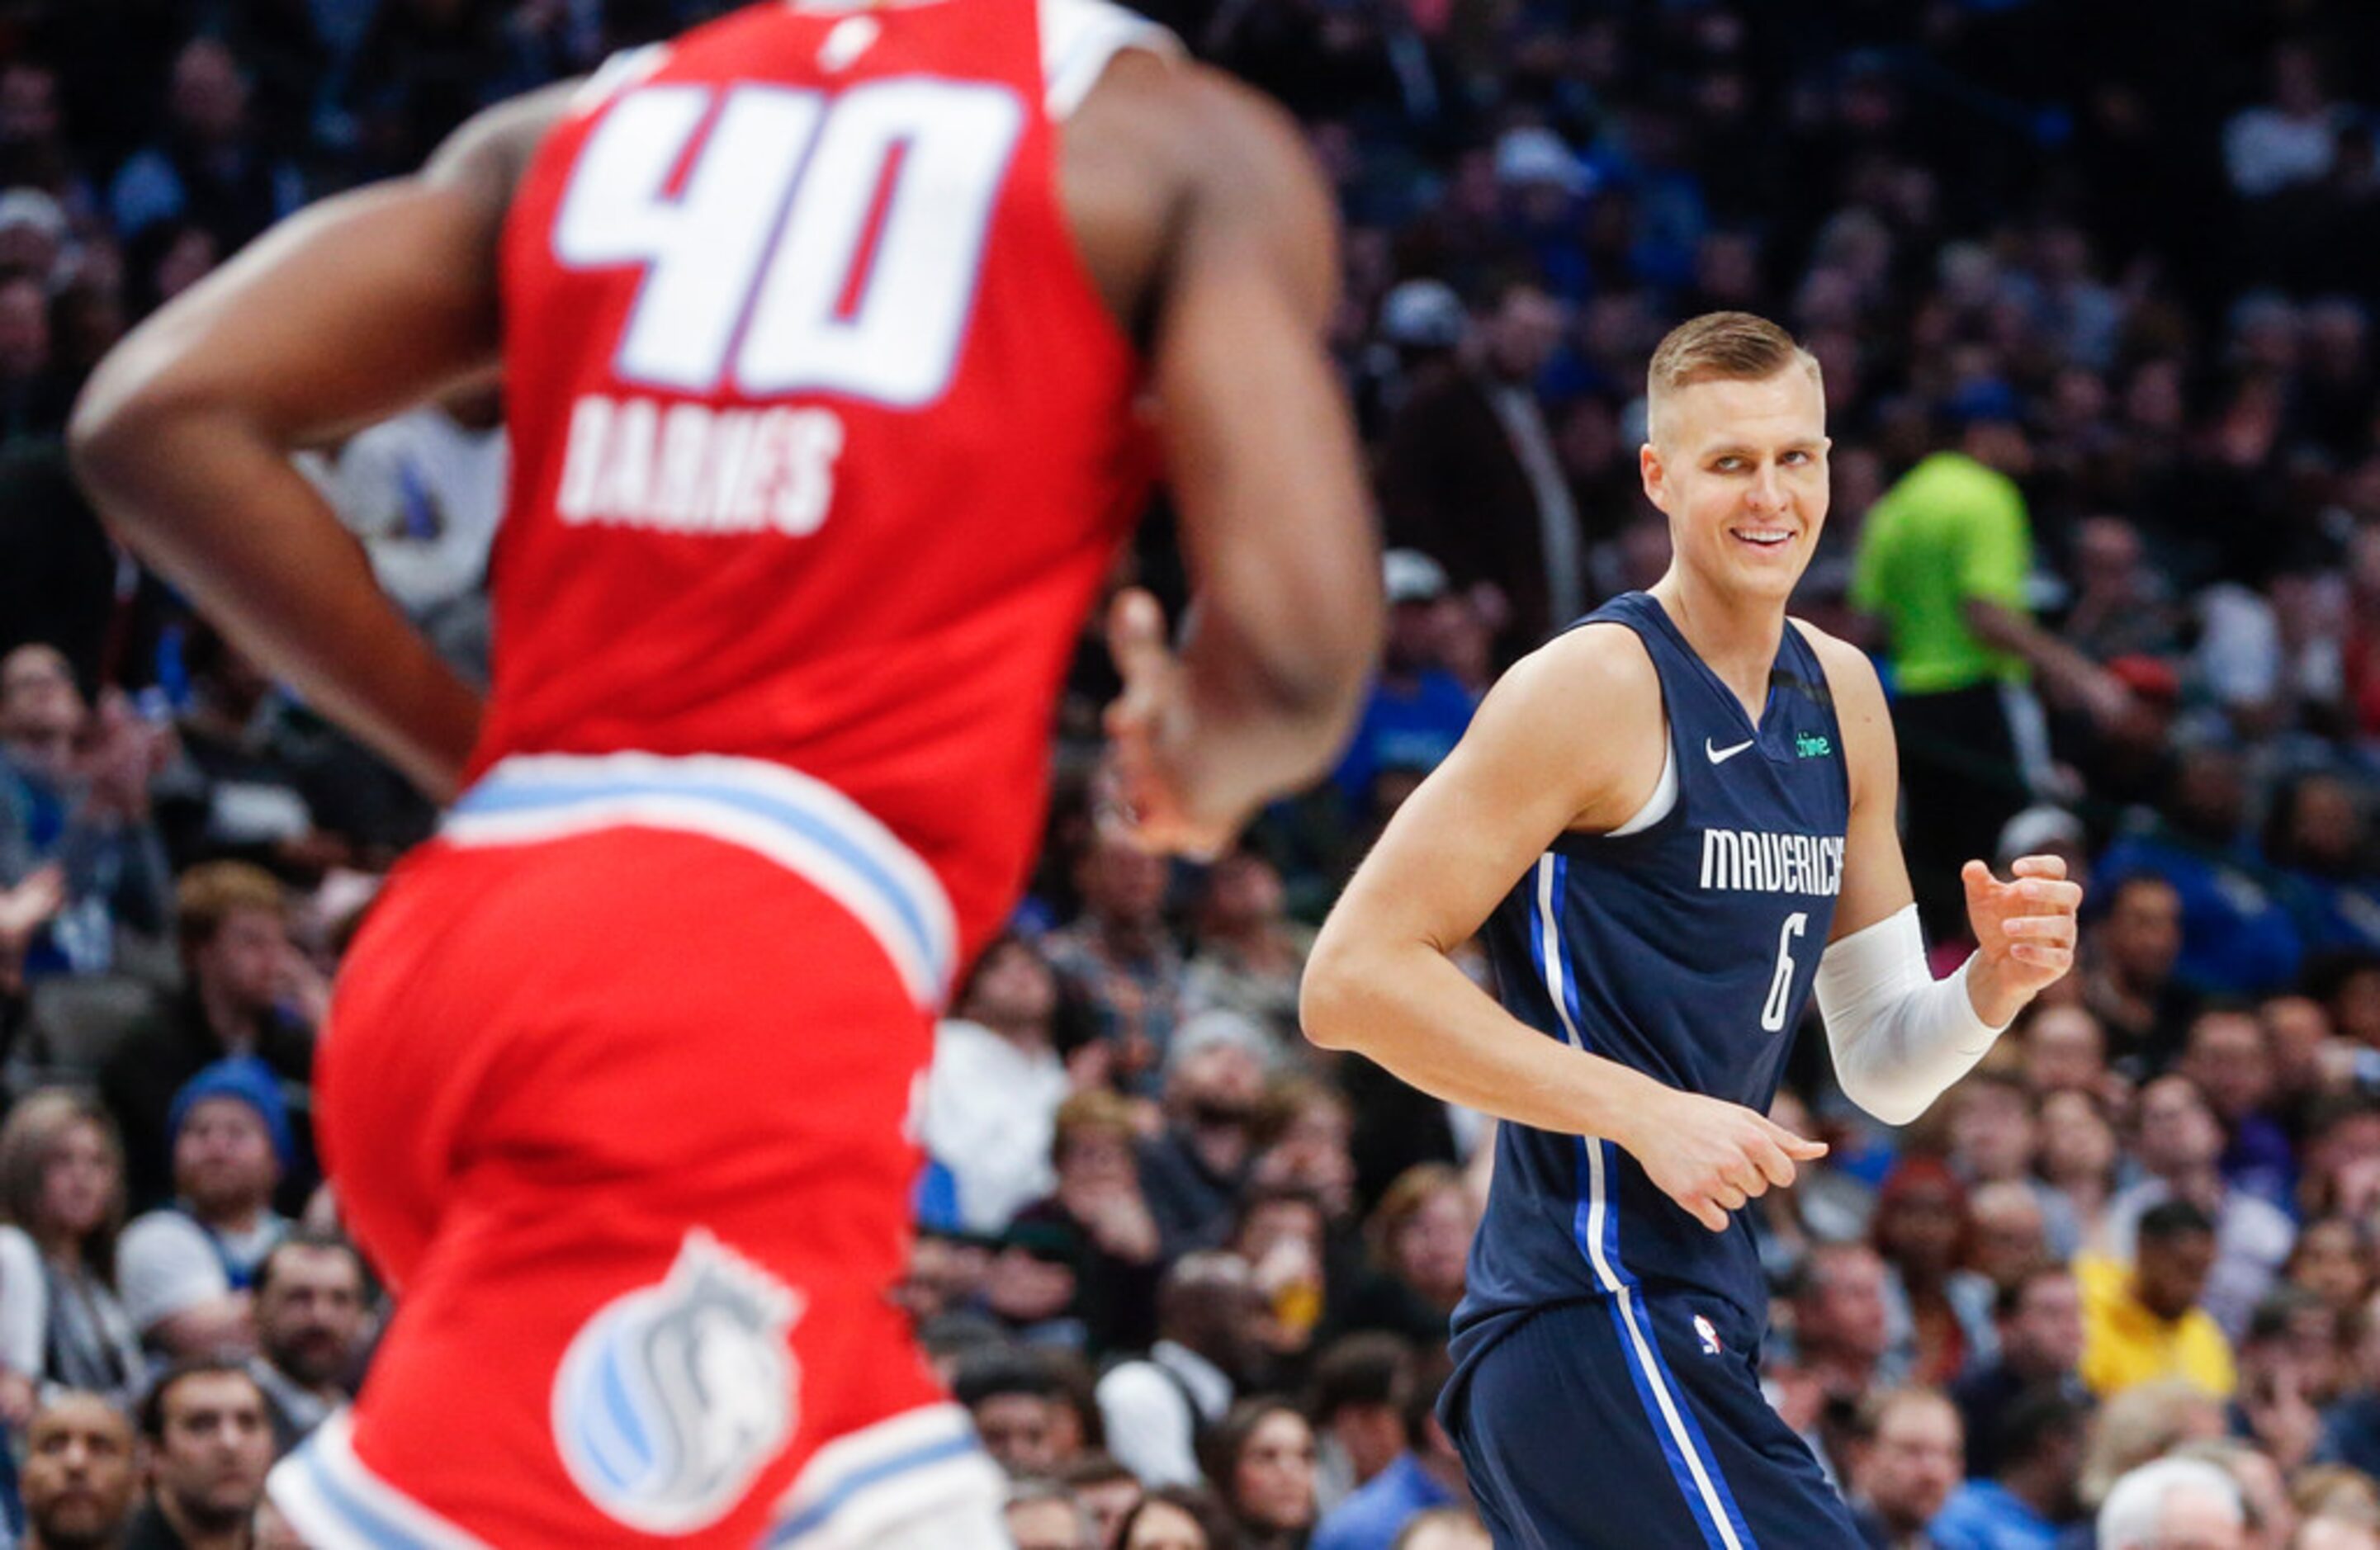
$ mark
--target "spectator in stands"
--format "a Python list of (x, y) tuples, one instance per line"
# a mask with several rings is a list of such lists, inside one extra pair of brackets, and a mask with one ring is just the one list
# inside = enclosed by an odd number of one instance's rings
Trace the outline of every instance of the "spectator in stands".
[(2269, 1457), (2237, 1438), (2225, 1438), (2184, 1443), (2168, 1457), (2198, 1459), (2215, 1465), (2228, 1476), (2239, 1492), (2245, 1513), (2244, 1550), (2293, 1550), (2301, 1520), (2282, 1472)]
[(2223, 1127), (2227, 1140), (2217, 1167), (2228, 1186), (2287, 1210), (2295, 1203), (2297, 1183), (2294, 1149), (2286, 1132), (2267, 1110), (2277, 1084), (2266, 1029), (2252, 1010), (2218, 1006), (2204, 1011), (2190, 1025), (2179, 1070), (2194, 1084)]
[(1823, 1403), (1851, 1410), (1872, 1389), (1899, 1382), (1905, 1368), (1888, 1358), (1891, 1350), (1886, 1265), (1874, 1250), (1864, 1243), (1818, 1243), (1812, 1247), (1792, 1298), (1793, 1370), (1814, 1386)]
[(2294, 1471), (2307, 1462), (2321, 1439), (2320, 1408), (2334, 1396), (2339, 1380), (2338, 1318), (2329, 1307), (2309, 1292), (2284, 1286), (2260, 1302), (2238, 1348), (2239, 1386), (2228, 1418), (2234, 1434), (2247, 1438), (2285, 1470)]
[(1096, 1394), (1114, 1455), (1148, 1487), (1194, 1483), (1202, 1478), (1196, 1446), (1199, 1435), (1220, 1423), (1235, 1399), (1258, 1373), (1261, 1361), (1260, 1326), (1270, 1311), (1244, 1261), (1219, 1252), (1187, 1254), (1171, 1268), (1158, 1292), (1158, 1339), (1145, 1359), (1118, 1363), (1100, 1379)]
[(1015, 1550), (1102, 1550), (1090, 1515), (1066, 1486), (1048, 1480), (1019, 1480), (1010, 1487), (1002, 1517)]
[(1877, 1396), (1863, 1408), (1861, 1444), (1854, 1452), (1850, 1483), (1854, 1521), (1870, 1550), (1932, 1550), (1926, 1531), (1963, 1476), (1962, 1428), (1959, 1411), (1937, 1391), (1925, 1388), (1901, 1388)]
[(1475, 699), (1444, 666), (1440, 604), (1451, 589), (1444, 567), (1417, 549), (1391, 549), (1383, 556), (1384, 593), (1390, 609), (1378, 674), (1334, 779), (1345, 813), (1359, 817), (1370, 811), (1376, 781), (1385, 769), (1427, 771), (1444, 760), (1468, 726)]
[(221, 633), (201, 624), (191, 628), (182, 641), (181, 659), (188, 679), (188, 703), (176, 722), (183, 756), (159, 781), (158, 800), (168, 846), (178, 866), (219, 858), (249, 861), (308, 886), (336, 866), (386, 866), (403, 850), (427, 837), (432, 811), (403, 779), (273, 685), (261, 670)]
[(1093, 1544), (1099, 1550), (1114, 1550), (1120, 1542), (1121, 1524), (1141, 1498), (1142, 1487), (1135, 1475), (1110, 1454), (1103, 1451), (1086, 1454), (1062, 1470), (1058, 1478), (1091, 1517), (1094, 1528)]
[(2085, 1249), (2100, 1246), (2104, 1240), (2107, 1215), (2115, 1193), (2114, 1185), (2120, 1151), (2103, 1100), (2078, 1088), (2049, 1093), (2041, 1102), (2042, 1143), (2040, 1173), (2075, 1223), (2076, 1243)]
[(2097, 1544), (2104, 1550), (2243, 1550), (2246, 1516), (2238, 1487), (2225, 1471), (2211, 1463), (2192, 1459), (2165, 1459), (2146, 1463), (2119, 1479), (2104, 1502), (2096, 1519)]
[(1068, 1251), (1075, 1298), (1068, 1312), (1082, 1326), (1087, 1349), (1096, 1353), (1139, 1348), (1154, 1338), (1159, 1279), (1164, 1269), (1160, 1230), (1143, 1189), (1135, 1156), (1135, 1128), (1132, 1106), (1111, 1092), (1095, 1089), (1075, 1095), (1058, 1108), (1051, 1146), (1057, 1184), (1053, 1194), (1019, 1211), (1011, 1228), (1055, 1229)]
[(1329, 1302), (1327, 1217), (1319, 1200), (1296, 1187), (1251, 1185), (1243, 1196), (1238, 1218), (1226, 1246), (1251, 1266), (1252, 1277), (1270, 1304), (1271, 1315), (1263, 1327), (1265, 1342), (1278, 1372), (1285, 1375), (1303, 1372), (1313, 1354), (1312, 1343)]
[(1478, 1217), (1478, 1205), (1459, 1173), (1445, 1165), (1423, 1164), (1409, 1170), (1390, 1186), (1366, 1224), (1370, 1272), (1352, 1290), (1342, 1314), (1342, 1324), (1352, 1329), (1384, 1329), (1423, 1344), (1443, 1338), (1448, 1320), (1464, 1290), (1468, 1252)]
[(371, 1326), (368, 1281), (361, 1254), (351, 1243), (335, 1235), (301, 1228), (274, 1245), (258, 1267), (253, 1290), (256, 1355), (247, 1369), (265, 1396), (270, 1411), (276, 1459), (290, 1452), (350, 1397), (350, 1384), (359, 1373)]
[(2187, 1379), (2176, 1377), (2149, 1380), (2101, 1403), (2089, 1433), (2077, 1490), (2083, 1507), (2094, 1508), (2103, 1501), (2118, 1479), (2131, 1469), (2190, 1444), (2218, 1440), (2228, 1434), (2225, 1406)]
[(1992, 1358), (1968, 1367), (1950, 1391), (1963, 1423), (1968, 1473), (1979, 1479), (1994, 1476), (1999, 1462), (1998, 1445), (2008, 1411), (2024, 1393), (2045, 1390), (2057, 1392), (2080, 1404), (2089, 1398), (2078, 1374), (2084, 1336), (2080, 1291), (2071, 1271), (2064, 1264), (2041, 1264), (1999, 1292), (1996, 1306), (1998, 1350)]
[(170, 875), (150, 803), (150, 781), (162, 767), (167, 745), (162, 733), (134, 714), (119, 694), (107, 696), (97, 713), (88, 710), (64, 656), (47, 646), (22, 646), (0, 660), (0, 890), (24, 886), (41, 866), (55, 866), (61, 897), (45, 917), (48, 931), (30, 947), (30, 972), (102, 973), (113, 964), (118, 926), (152, 937), (163, 935), (169, 906)]
[(2180, 1049), (2186, 1027), (2197, 1011), (2197, 997), (2174, 977), (2183, 938), (2180, 894), (2162, 877), (2143, 874), (2105, 885), (2106, 915), (2084, 935), (2085, 949), (2080, 966), (2086, 1003), (2107, 1033), (2111, 1057), (2131, 1062), (2134, 1070), (2163, 1065)]
[(1276, 1042), (1276, 1053), (1294, 1048), (1298, 1041), (1297, 987), (1312, 940), (1312, 928), (1287, 918), (1281, 875), (1261, 852), (1244, 844), (1216, 860), (1205, 878), (1195, 917), (1195, 948), (1184, 971), (1183, 999), (1186, 1012), (1223, 1010), (1267, 1028)]
[(2337, 773), (2317, 770), (2285, 783), (2276, 794), (2266, 818), (2265, 850), (2269, 863), (2289, 872), (2283, 898), (2309, 951), (2341, 950), (2380, 951), (2380, 877), (2375, 877), (2367, 817), (2356, 788)]
[(261, 1060), (242, 1055), (206, 1067), (177, 1094), (168, 1121), (176, 1186), (175, 1204), (133, 1220), (118, 1245), (117, 1272), (128, 1313), (146, 1341), (170, 1356), (249, 1350), (254, 1338), (250, 1290), (263, 1260), (292, 1224), (270, 1206), (294, 1146), (277, 1077)]
[(2080, 1372), (2089, 1387), (2103, 1399), (2158, 1377), (2181, 1376), (2216, 1399), (2228, 1399), (2237, 1386), (2231, 1347), (2220, 1326), (2199, 1303), (2216, 1259), (2215, 1223), (2201, 1207), (2185, 1199), (2169, 1199), (2148, 1207), (2138, 1218), (2131, 1269), (2115, 1260), (2087, 1255), (2078, 1262), (2077, 1276), (2082, 1292), (2085, 1337)]
[(1407, 1390), (1398, 1414), (1402, 1447), (1389, 1464), (1318, 1522), (1311, 1550), (1390, 1550), (1415, 1517), (1437, 1508), (1468, 1504), (1470, 1497), (1463, 1460), (1437, 1417), (1436, 1406), (1451, 1370), (1442, 1358), (1432, 1358)]
[(2309, 1221), (2300, 1231), (2283, 1273), (2288, 1283), (2313, 1293), (2344, 1318), (2355, 1316), (2374, 1286), (2370, 1232), (2357, 1218), (2342, 1215), (2326, 1215)]
[(1060, 996), (1057, 977), (1035, 944), (1019, 935), (1004, 934), (985, 949), (936, 1032), (924, 1109), (923, 1141), (928, 1151), (956, 1176), (961, 1223), (973, 1232), (998, 1232), (1024, 1206), (1047, 1195), (1056, 1182), (1052, 1155), (1055, 1119), (1072, 1086), (1053, 1040)]
[(2295, 1227), (2278, 1206), (2230, 1185), (2217, 1167), (2224, 1148), (2223, 1131), (2205, 1097), (2188, 1076), (2177, 1074), (2157, 1078), (2143, 1089), (2138, 1105), (2137, 1156), (2147, 1176), (2118, 1196), (2108, 1210), (2109, 1250), (2118, 1260), (2131, 1258), (2134, 1225), (2145, 1211), (2168, 1201), (2188, 1201), (2215, 1224), (2217, 1254), (2200, 1301), (2231, 1339), (2244, 1332), (2250, 1314), (2275, 1280), (2294, 1240)]
[(1287, 1186), (1305, 1191), (1321, 1204), (1333, 1236), (1352, 1226), (1355, 1170), (1350, 1149), (1353, 1118), (1348, 1101), (1341, 1093), (1310, 1077), (1289, 1076), (1270, 1082), (1260, 1108), (1254, 1139), (1258, 1150), (1249, 1175), (1250, 1187)]
[(119, 1544), (132, 1514), (139, 1484), (132, 1425), (122, 1409), (97, 1394), (64, 1388), (44, 1401), (25, 1429), (20, 1489), (27, 1527), (22, 1550), (109, 1550)]
[(2320, 183), (2330, 172), (2349, 110), (2332, 102), (2325, 90), (2321, 62), (2315, 49), (2300, 42), (2277, 46), (2270, 58), (2270, 93), (2266, 100), (2239, 111), (2224, 125), (2223, 158), (2233, 191), (2246, 200), (2264, 200), (2292, 188)]
[(2053, 1550), (2078, 1516), (2077, 1479), (2082, 1462), (2086, 1410), (2058, 1393), (2045, 1390), (2027, 1394), (2008, 1409), (1996, 1449), (2001, 1462), (1991, 1479), (1969, 1479), (1953, 1494), (1927, 1530), (1940, 1550)]
[(2174, 970), (2180, 982), (2197, 993), (2247, 998), (2285, 989), (2298, 968), (2305, 946), (2282, 901), (2266, 883), (2271, 876), (2246, 825), (2248, 790), (2244, 768), (2236, 748), (2208, 743), (2185, 751), (2176, 769), (2159, 820), (2153, 828), (2117, 841), (2094, 869), (2102, 889), (2113, 889), (2133, 874), (2151, 873), (2172, 884), (2180, 903), (2181, 940)]
[(43, 1089), (18, 1101), (0, 1126), (0, 1205), (8, 1221), (0, 1230), (0, 1362), (8, 1384), (0, 1412), (20, 1418), (30, 1408), (22, 1383), (32, 1380), (88, 1390), (127, 1404), (140, 1390), (146, 1368), (135, 1329), (111, 1288), (116, 1236), (124, 1220), (125, 1184), (122, 1154), (106, 1115), (88, 1099), (63, 1089)]
[(2350, 1386), (2344, 1397), (2328, 1407), (2323, 1414), (2315, 1455), (2325, 1461), (2348, 1464), (2368, 1475), (2380, 1474), (2380, 1295), (2374, 1295), (2359, 1306), (2344, 1333)]
[[(2041, 1145), (2041, 1130), (2035, 1113), (2035, 1098), (2024, 1080), (2012, 1072), (1976, 1072), (1962, 1079), (1950, 1094), (1950, 1171), (1974, 1193), (1970, 1209), (1980, 1200), (1981, 1191), (1994, 1184), (2013, 1183), (2033, 1197), (2047, 1241), (2062, 1258), (2071, 1254), (2079, 1241), (2079, 1229), (2066, 1202), (2034, 1174)], [(2058, 1009), (2073, 1014), (2079, 1009)]]
[(1095, 832), (1074, 871), (1084, 906), (1079, 918), (1047, 939), (1048, 957), (1070, 989), (1087, 1007), (1110, 1055), (1111, 1082), (1124, 1091), (1145, 1095), (1155, 1092), (1182, 1010), (1183, 959), (1162, 918), (1168, 877), (1164, 859), (1142, 850), (1120, 833)]
[(1896, 1349), (1906, 1352), (1905, 1366), (1913, 1381), (1926, 1385), (1948, 1384), (1962, 1367), (1974, 1349), (1989, 1347), (1992, 1288), (1982, 1277), (1963, 1267), (1971, 1247), (1966, 1196), (1948, 1167), (1930, 1157), (1910, 1156), (1899, 1162), (1879, 1189), (1870, 1239), (1887, 1266), (1886, 1290)]
[[(1996, 1302), (1998, 1292), (2015, 1285), (2033, 1269), (2046, 1263), (2064, 1263), (2071, 1254), (2055, 1253), (2047, 1234), (2042, 1199), (2030, 1182), (2011, 1180), (1987, 1182), (1970, 1195), (1968, 1268)], [(1970, 1359), (1986, 1356), (1997, 1349), (1997, 1338), (1985, 1325), (1984, 1333), (1972, 1333)]]
[(334, 457), (300, 462), (328, 497), (343, 526), (363, 542), (381, 587), (444, 650), (476, 679), (485, 679), (485, 602), (481, 593), (490, 550), (504, 512), (508, 459), (501, 394), (492, 386), (477, 384), (363, 430), (342, 445)]
[(1240, 1193), (1254, 1159), (1254, 1132), (1264, 1090), (1264, 1072), (1258, 1050), (1267, 1035), (1228, 1013), (1205, 1013), (1196, 1022), (1195, 1041), (1188, 1029), (1167, 1064), (1164, 1106), (1167, 1123), (1162, 1132), (1141, 1147), (1139, 1160), (1141, 1182), (1168, 1256), (1220, 1245), (1231, 1228)]
[(1038, 1353), (1025, 1348), (994, 1348), (962, 1362), (953, 1388), (953, 1396), (968, 1411), (987, 1451), (1016, 1480), (1050, 1476), (1072, 1460), (1061, 1453), (1059, 1413), (1063, 1404), (1061, 1381)]
[(1250, 1550), (1303, 1550), (1316, 1524), (1315, 1437), (1308, 1421), (1288, 1401), (1260, 1397), (1239, 1401), (1207, 1438), (1201, 1451), (1208, 1477), (1239, 1528), (1241, 1542)]
[[(285, 893), (272, 876), (240, 863), (212, 863), (193, 868), (181, 878), (176, 896), (176, 927), (188, 985), (180, 999), (128, 1033), (102, 1068), (99, 1090), (124, 1133), (132, 1198), (142, 1205), (163, 1204), (171, 1192), (170, 1117), (175, 1096), (203, 1069), (227, 1056), (250, 1055), (264, 1062), (283, 1083), (301, 1086), (310, 1080), (316, 1021), (328, 991), (290, 938)], [(311, 1148), (299, 1144), (299, 1163)]]
[(1235, 1525), (1219, 1501), (1208, 1492), (1196, 1486), (1163, 1486), (1148, 1491), (1126, 1517), (1119, 1529), (1120, 1550), (1240, 1550), (1241, 1542)]
[(1585, 612), (1587, 539), (1555, 452), (1553, 438), (1533, 387), (1560, 346), (1566, 319), (1562, 306), (1532, 278), (1514, 273), (1499, 282), (1475, 329), (1466, 370), (1415, 393), (1394, 417), (1385, 436), (1379, 485), (1389, 539), (1438, 560), (1459, 587), (1488, 583), (1507, 599), (1510, 619), (1500, 644), (1503, 660), (1535, 648), (1555, 627)]
[(184, 1359), (162, 1373), (140, 1404), (141, 1431), (147, 1443), (151, 1498), (134, 1519), (123, 1550), (247, 1550), (272, 1459), (272, 1435), (264, 1396), (237, 1362), (209, 1358)]
[(1343, 1337), (1321, 1351), (1314, 1366), (1308, 1411), (1318, 1433), (1318, 1503), (1325, 1519), (1354, 1491), (1376, 1478), (1407, 1449), (1410, 1441), (1405, 1413), (1414, 1385), (1415, 1348), (1402, 1338), (1374, 1330)]
[(297, 168), (261, 144), (249, 117), (249, 83), (230, 49), (217, 38), (200, 35), (187, 43), (174, 62), (166, 131), (160, 140), (134, 154), (117, 173), (109, 194), (110, 211), (117, 235), (128, 239), (154, 223), (186, 218), (206, 227), (226, 253), (241, 246), (273, 222), (292, 213), (306, 195)]
[(2108, 1075), (2106, 1032), (2095, 1014), (2083, 1005), (2036, 1004), (2020, 1021), (2022, 1078), (2038, 1101), (2058, 1091), (2080, 1091), (2099, 1098), (2106, 1096)]

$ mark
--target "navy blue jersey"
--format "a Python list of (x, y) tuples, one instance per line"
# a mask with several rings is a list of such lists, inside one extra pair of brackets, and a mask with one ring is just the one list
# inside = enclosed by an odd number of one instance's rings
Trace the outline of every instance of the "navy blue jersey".
[[(1687, 643), (1658, 602), (1644, 592), (1619, 596), (1581, 623), (1621, 623), (1637, 633), (1658, 672), (1679, 784), (1674, 805), (1651, 826), (1627, 836), (1563, 835), (1491, 916), (1485, 934), (1505, 1007), (1537, 1030), (1684, 1089), (1765, 1110), (1773, 1096), (1830, 928), (1844, 855), (1849, 798), (1841, 735), (1821, 663), (1797, 627), (1786, 625), (1759, 725)], [(1750, 1228), (1740, 1211), (1723, 1234), (1714, 1234), (1669, 1200), (1616, 1144), (1503, 1124), (1489, 1203), (1469, 1262), (1467, 1293), (1454, 1318), (1456, 1354), (1492, 1338), (1504, 1314), (1635, 1289), (1715, 1297), (1742, 1315), (1742, 1328), (1763, 1330), (1767, 1301)]]

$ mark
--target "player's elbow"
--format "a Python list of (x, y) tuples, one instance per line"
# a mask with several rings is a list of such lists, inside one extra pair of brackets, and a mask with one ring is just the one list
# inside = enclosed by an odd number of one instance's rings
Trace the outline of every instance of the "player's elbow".
[(104, 360), (80, 394), (69, 420), (66, 440), (72, 466), (83, 487), (114, 522), (124, 524), (138, 515), (139, 506), (121, 498), (135, 485), (155, 454), (171, 411), (155, 378), (121, 349)]
[(1327, 926), (1325, 936), (1318, 941), (1301, 976), (1299, 994), (1299, 1023), (1308, 1041), (1321, 1049), (1346, 1050), (1356, 1047), (1365, 1023), (1359, 1006), (1360, 977), (1345, 949), (1330, 937)]
[(1845, 1096), (1855, 1107), (1882, 1123), (1898, 1128), (1913, 1123), (1929, 1108), (1937, 1095), (1852, 1070), (1838, 1071), (1838, 1082)]

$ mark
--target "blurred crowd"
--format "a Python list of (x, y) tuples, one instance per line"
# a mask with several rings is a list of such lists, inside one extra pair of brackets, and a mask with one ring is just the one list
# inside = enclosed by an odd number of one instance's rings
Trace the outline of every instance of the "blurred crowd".
[[(1645, 360), (1672, 322), (1721, 307), (1777, 317), (1822, 361), (1831, 413), (1833, 512), (1796, 610), (1872, 649), (1896, 698), (1912, 878), (1945, 966), (1962, 951), (1958, 863), (2055, 853), (2090, 884), (2081, 965), (1917, 1126), (1885, 1132), (1842, 1101), (1810, 1028), (1777, 1114), (1834, 1143), (1828, 1161), (1750, 1210), (1776, 1291), (1767, 1383), (1881, 1545), (2380, 1548), (2380, 856), (2372, 831), (2380, 720), (2380, 10), (2347, 0), (1160, 0), (1152, 14), (1296, 113), (1341, 199), (1347, 291), (1332, 336), (1377, 477), (1392, 621), (1384, 668), (1341, 768), (1209, 866), (1169, 866), (1102, 831), (1087, 793), (1111, 672), (1087, 634), (1056, 731), (1059, 796), (1029, 900), (953, 999), (923, 1108), (918, 1251), (901, 1297), (1015, 1488), (1008, 1517), (1025, 1550), (1483, 1545), (1435, 1400), (1493, 1127), (1298, 1037), (1295, 988), (1312, 927), (1362, 848), (1457, 738), (1495, 672), (1563, 621), (1662, 572), (1668, 537), (1636, 488)], [(311, 1144), (308, 1074), (340, 953), (385, 869), (436, 820), (404, 783), (243, 659), (100, 529), (67, 472), (60, 430), (80, 380), (122, 331), (310, 199), (411, 166), (468, 112), (720, 8), (663, 0), (0, 0), (0, 1016), (9, 1107), (0, 1125), (0, 1503), (32, 1545), (293, 1544), (256, 1512), (263, 1471), (358, 1382), (386, 1304), (338, 1227)], [(306, 455), (306, 466), (411, 617), (467, 672), (485, 666), (484, 563), (504, 494), (501, 397), (459, 395)], [(1160, 510), (1118, 573), (1178, 600), (1183, 575)]]

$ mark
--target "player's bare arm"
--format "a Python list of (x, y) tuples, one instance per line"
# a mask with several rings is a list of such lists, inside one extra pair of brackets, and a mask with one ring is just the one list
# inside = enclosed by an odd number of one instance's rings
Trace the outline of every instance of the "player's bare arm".
[(1112, 309), (1149, 343), (1152, 380), (1194, 594), (1176, 655), (1153, 600), (1136, 592), (1119, 598), (1109, 634), (1126, 688), (1108, 717), (1124, 795), (1145, 840), (1164, 849), (1216, 850), (1262, 802), (1318, 777), (1337, 752), (1358, 708), (1382, 628), (1376, 540), (1350, 416), (1323, 341), (1337, 292), (1337, 241), (1330, 197), (1290, 119), (1254, 93), (1205, 68), (1137, 54), (1118, 60), (1068, 127), (1064, 173), (1079, 244)]
[(1665, 752), (1656, 736), (1615, 737), (1611, 729), (1664, 726), (1658, 675), (1637, 637), (1624, 626), (1598, 623), (1568, 633), (1515, 666), (1486, 698), (1461, 745), (1404, 804), (1330, 915), (1307, 965), (1300, 1006), (1306, 1035), (1322, 1047), (1356, 1050), (1428, 1093), (1542, 1130), (1609, 1138), (1631, 1152), (1660, 1188), (1714, 1231), (1747, 1199), (1793, 1181), (1796, 1162), (1825, 1151), (1746, 1108), (1672, 1089), (1620, 1063), (1553, 1041), (1508, 1013), (1449, 959), (1563, 831), (1603, 832), (1624, 823), (1655, 791)]
[(1976, 1061), (2027, 1001), (2071, 968), (2082, 892), (2055, 856), (2021, 857), (2002, 882), (1980, 858), (1968, 861), (1962, 874), (1977, 951), (1961, 971), (1937, 985), (1926, 967), (1897, 828), (1898, 764), (1890, 714), (1874, 666), (1859, 649), (1796, 620), (1825, 666), (1842, 733), (1851, 800), (1842, 881), (1828, 951), (1817, 979), (1820, 1005), (1845, 1091), (1856, 1103), (1893, 1123), (1907, 1123)]
[(477, 730), (479, 696), (445, 667), (377, 587), (363, 551), (288, 459), (291, 451), (350, 432), (494, 368), (499, 345), (496, 246), (517, 168), (562, 99), (549, 91), (486, 115), (463, 128), (421, 175), (327, 200), (281, 225), (146, 322), (101, 365), (78, 406), (70, 433), (77, 468), (109, 524), (263, 665), (366, 739), (434, 796), (451, 795)]

